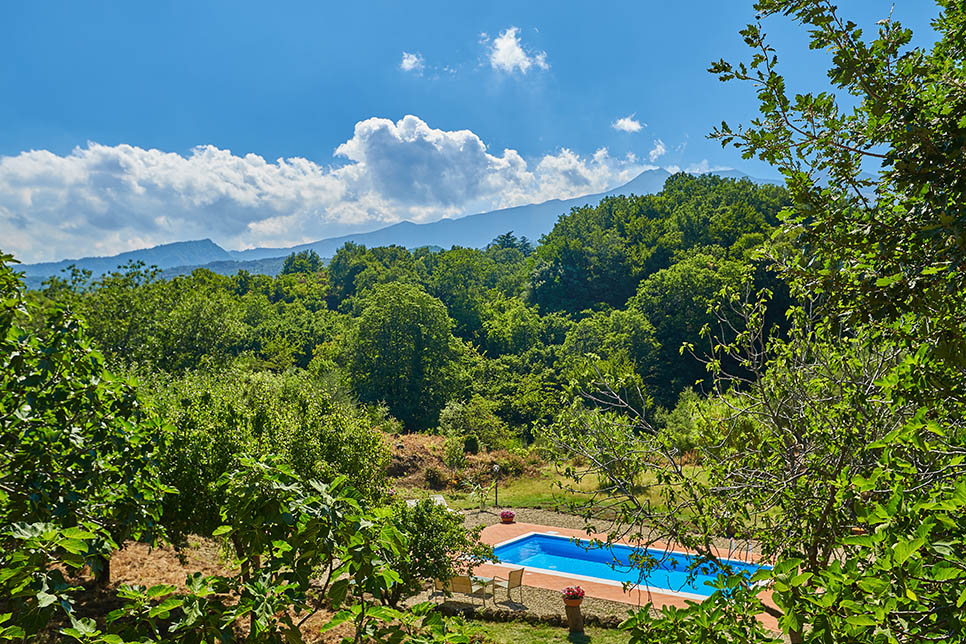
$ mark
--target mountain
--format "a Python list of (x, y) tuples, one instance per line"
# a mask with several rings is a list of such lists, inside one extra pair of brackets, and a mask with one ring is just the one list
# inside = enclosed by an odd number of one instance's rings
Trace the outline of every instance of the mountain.
[(670, 173), (662, 169), (645, 171), (629, 182), (608, 192), (592, 194), (565, 200), (556, 199), (541, 203), (514, 207), (421, 224), (405, 221), (371, 232), (352, 234), (299, 245), (288, 248), (258, 248), (242, 251), (230, 251), (234, 258), (247, 260), (265, 258), (312, 249), (322, 257), (332, 257), (339, 248), (349, 241), (371, 247), (394, 244), (411, 248), (432, 245), (448, 248), (453, 246), (482, 247), (499, 235), (511, 231), (519, 237), (526, 236), (535, 243), (544, 234), (550, 231), (560, 215), (567, 213), (573, 208), (597, 203), (606, 196), (621, 194), (653, 194), (661, 190)]
[[(252, 260), (221, 260), (200, 265), (182, 265), (162, 270), (159, 276), (163, 279), (169, 279), (182, 275), (187, 275), (200, 268), (222, 275), (233, 275), (243, 270), (253, 274), (259, 274), (275, 277), (281, 273), (286, 256), (268, 258)], [(325, 258), (326, 262), (331, 258)]]
[(24, 273), (26, 278), (44, 278), (58, 274), (72, 264), (81, 269), (90, 270), (95, 277), (116, 269), (130, 261), (142, 261), (148, 266), (154, 265), (161, 269), (165, 269), (184, 265), (202, 265), (216, 261), (233, 260), (233, 256), (209, 239), (169, 243), (149, 248), (125, 252), (117, 255), (104, 257), (89, 257), (77, 259), (66, 259), (61, 261), (22, 265), (17, 269)]
[[(348, 241), (372, 247), (395, 244), (409, 248), (428, 246), (447, 248), (454, 246), (483, 247), (499, 235), (511, 231), (519, 237), (525, 236), (536, 243), (542, 235), (550, 231), (559, 217), (575, 207), (597, 204), (604, 197), (623, 194), (645, 195), (660, 192), (671, 173), (662, 169), (646, 170), (627, 183), (609, 191), (563, 200), (556, 199), (537, 204), (519, 206), (422, 224), (404, 221), (370, 232), (353, 234), (282, 248), (257, 248), (240, 251), (227, 251), (208, 239), (165, 244), (146, 249), (132, 251), (109, 257), (92, 257), (35, 264), (25, 264), (19, 267), (25, 274), (25, 283), (30, 288), (38, 288), (45, 278), (55, 275), (72, 264), (90, 271), (96, 277), (115, 269), (129, 261), (143, 261), (147, 266), (156, 265), (166, 278), (189, 273), (197, 268), (205, 268), (221, 274), (233, 274), (239, 270), (277, 276), (286, 255), (312, 249), (323, 258), (330, 258)], [(756, 183), (779, 184), (783, 182), (755, 178), (736, 170), (712, 172), (725, 178), (748, 179)]]

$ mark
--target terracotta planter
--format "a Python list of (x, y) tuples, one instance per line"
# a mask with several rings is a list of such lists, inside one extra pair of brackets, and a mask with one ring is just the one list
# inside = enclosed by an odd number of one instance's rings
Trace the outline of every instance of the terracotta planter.
[(572, 599), (564, 598), (564, 602), (566, 606), (572, 607), (576, 607), (581, 605), (583, 598)]
[(510, 518), (501, 518), (501, 522), (504, 524), (512, 524), (514, 521), (514, 519)]

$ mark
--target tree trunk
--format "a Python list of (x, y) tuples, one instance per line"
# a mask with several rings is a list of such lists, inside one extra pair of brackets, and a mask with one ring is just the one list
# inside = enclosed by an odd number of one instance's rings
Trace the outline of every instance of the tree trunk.
[(94, 573), (94, 580), (96, 588), (106, 588), (110, 583), (111, 572), (110, 565), (110, 557), (98, 557), (98, 566)]

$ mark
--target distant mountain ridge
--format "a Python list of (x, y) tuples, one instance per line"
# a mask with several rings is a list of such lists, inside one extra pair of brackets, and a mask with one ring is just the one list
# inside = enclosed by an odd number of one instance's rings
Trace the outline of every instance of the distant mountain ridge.
[[(519, 237), (525, 236), (536, 243), (542, 235), (550, 231), (560, 216), (569, 212), (572, 208), (595, 204), (605, 197), (623, 194), (645, 195), (660, 192), (671, 173), (663, 169), (646, 170), (627, 183), (608, 191), (563, 200), (559, 199), (468, 215), (454, 219), (444, 219), (422, 224), (404, 221), (371, 232), (351, 234), (283, 248), (258, 248), (228, 252), (210, 239), (169, 243), (107, 257), (91, 257), (21, 265), (18, 269), (24, 272), (28, 288), (36, 288), (48, 277), (58, 274), (72, 264), (82, 269), (90, 270), (96, 278), (131, 261), (142, 261), (149, 266), (158, 266), (165, 278), (188, 273), (197, 268), (206, 268), (222, 274), (233, 274), (239, 270), (272, 275), (280, 272), (283, 258), (292, 253), (311, 249), (324, 258), (331, 258), (347, 241), (372, 247), (396, 244), (409, 248), (432, 246), (447, 248), (454, 246), (483, 247), (499, 235), (511, 231)], [(756, 183), (782, 184), (778, 181), (754, 178), (736, 170), (712, 172), (726, 178), (746, 178)]]
[(73, 264), (82, 269), (90, 270), (96, 277), (131, 261), (144, 261), (146, 265), (155, 265), (162, 269), (183, 265), (202, 265), (217, 261), (224, 261), (234, 259), (230, 253), (209, 239), (169, 243), (149, 248), (130, 251), (111, 256), (59, 260), (61, 261), (21, 265), (18, 269), (24, 272), (27, 277), (45, 277), (56, 274)]

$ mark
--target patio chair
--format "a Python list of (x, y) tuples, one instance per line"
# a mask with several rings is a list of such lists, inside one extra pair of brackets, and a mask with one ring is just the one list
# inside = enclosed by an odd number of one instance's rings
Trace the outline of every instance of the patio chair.
[(434, 582), (436, 590), (442, 591), (447, 590), (451, 592), (467, 595), (471, 597), (479, 596), (482, 600), (484, 607), (486, 604), (486, 590), (489, 582), (478, 582), (465, 575), (454, 577), (445, 582), (438, 579)]
[(493, 578), (492, 583), (494, 586), (494, 595), (497, 587), (506, 589), (507, 595), (507, 599), (511, 600), (510, 590), (514, 588), (519, 588), (520, 602), (523, 605), (523, 586), (522, 582), (525, 568), (509, 571), (507, 578), (496, 576)]

